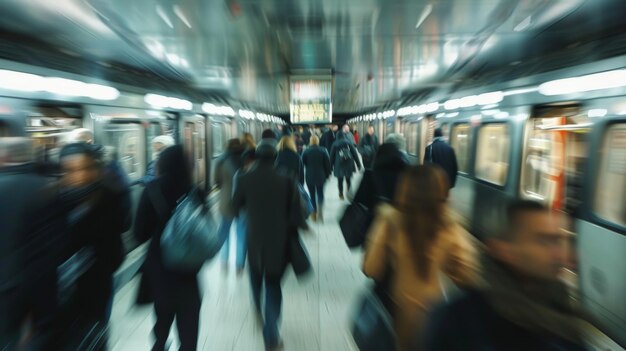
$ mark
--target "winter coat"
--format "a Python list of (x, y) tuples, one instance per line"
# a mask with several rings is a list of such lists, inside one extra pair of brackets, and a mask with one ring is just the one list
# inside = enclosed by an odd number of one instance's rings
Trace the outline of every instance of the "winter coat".
[(320, 139), (320, 143), (319, 144), (327, 149), (329, 153), (335, 141), (337, 132), (334, 132), (330, 129), (323, 133)]
[(360, 139), (359, 150), (362, 156), (365, 167), (370, 167), (373, 160), (379, 147), (379, 143), (378, 138), (375, 134), (373, 135), (366, 134), (365, 136)]
[(450, 146), (441, 138), (436, 138), (425, 150), (424, 163), (431, 162), (436, 164), (442, 167), (448, 176), (450, 188), (455, 186), (458, 168), (457, 161), (454, 149)]
[(304, 216), (301, 212), (300, 196), (294, 179), (278, 172), (270, 160), (259, 160), (248, 172), (242, 173), (236, 178), (233, 199), (236, 212), (246, 210), (248, 218), (247, 234), (248, 250), (248, 257), (250, 268), (258, 272), (263, 272), (268, 279), (277, 279), (281, 278), (289, 261), (287, 253), (288, 235), (293, 234), (291, 230), (294, 226), (305, 226)]
[(219, 208), (221, 215), (226, 218), (234, 218), (234, 210), (232, 202), (232, 190), (233, 178), (235, 174), (242, 166), (242, 162), (241, 153), (227, 153), (221, 158), (217, 162), (215, 173), (215, 182), (220, 189)]
[(392, 202), (395, 196), (397, 183), (402, 172), (409, 166), (409, 162), (404, 152), (400, 151), (394, 144), (384, 144), (380, 146), (373, 162), (373, 168), (365, 172), (355, 196), (354, 201), (363, 204), (372, 211), (381, 201), (388, 202)]
[(329, 154), (326, 149), (317, 145), (313, 145), (306, 150), (303, 155), (302, 160), (306, 170), (306, 183), (309, 185), (314, 185), (316, 186), (323, 185), (327, 179), (331, 174), (331, 167)]
[[(362, 165), (358, 155), (358, 153), (354, 145), (350, 139), (338, 139), (333, 145), (331, 149), (330, 156), (330, 161), (334, 171), (334, 175), (339, 178), (344, 177), (351, 177), (356, 170), (356, 168), (361, 169)], [(343, 161), (339, 156), (339, 151), (344, 149), (347, 153), (348, 151), (352, 157), (352, 161)]]
[(304, 184), (304, 169), (301, 158), (299, 154), (291, 150), (286, 149), (279, 152), (276, 159), (275, 164), (276, 169), (281, 173), (287, 175), (301, 184)]

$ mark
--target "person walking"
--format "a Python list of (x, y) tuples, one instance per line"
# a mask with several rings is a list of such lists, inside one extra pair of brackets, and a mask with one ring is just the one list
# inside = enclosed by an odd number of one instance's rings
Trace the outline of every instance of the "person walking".
[(472, 286), (478, 278), (476, 255), (469, 236), (451, 217), (447, 204), (448, 188), (446, 175), (438, 166), (412, 166), (402, 174), (393, 204), (380, 204), (369, 234), (362, 271), (369, 277), (382, 285), (391, 302), (387, 307), (393, 319), (399, 350), (418, 350), (422, 342), (420, 331), (431, 307), (443, 299), (443, 293), (438, 274), (445, 273), (459, 286)]
[(356, 149), (351, 139), (343, 132), (337, 133), (337, 138), (331, 149), (330, 156), (330, 161), (333, 168), (334, 174), (338, 181), (339, 196), (342, 201), (344, 198), (344, 193), (343, 180), (345, 179), (347, 186), (347, 191), (350, 191), (351, 185), (351, 177), (358, 167), (359, 171), (363, 168)]
[[(222, 218), (219, 229), (220, 237), (225, 239), (222, 249), (222, 266), (225, 273), (228, 269), (230, 254), (230, 231), (234, 218), (234, 211), (232, 201), (232, 190), (233, 178), (235, 174), (242, 166), (242, 160), (243, 146), (239, 139), (230, 139), (227, 143), (225, 154), (217, 161), (215, 172), (215, 181), (217, 186), (220, 190), (219, 199), (219, 211)], [(243, 271), (245, 263), (245, 232), (243, 228), (237, 227), (236, 244), (236, 264), (237, 274), (241, 275)]]
[(281, 313), (282, 299), (281, 280), (289, 262), (288, 249), (289, 235), (293, 234), (290, 230), (291, 226), (307, 227), (302, 214), (299, 194), (294, 179), (278, 171), (274, 166), (277, 153), (275, 147), (268, 143), (260, 143), (256, 151), (256, 164), (248, 172), (242, 173), (236, 177), (233, 198), (236, 214), (244, 208), (247, 212), (249, 224), (247, 228), (249, 272), (253, 299), (257, 319), (263, 327), (263, 336), (266, 350), (280, 350), (283, 344), (280, 335), (278, 323)]
[(325, 148), (319, 146), (319, 139), (317, 136), (313, 135), (310, 140), (310, 147), (305, 150), (302, 159), (306, 172), (306, 182), (312, 202), (314, 211), (311, 216), (314, 222), (318, 219), (323, 220), (324, 186), (325, 183), (331, 174), (331, 167), (329, 155)]
[(378, 137), (375, 135), (374, 128), (371, 124), (367, 129), (367, 133), (360, 141), (359, 146), (359, 150), (363, 158), (363, 163), (366, 168), (370, 168), (372, 164), (374, 157), (376, 154), (379, 146), (379, 142)]
[(484, 284), (467, 291), (449, 304), (443, 304), (432, 313), (425, 327), (424, 349), (429, 351), (528, 350), (563, 350), (574, 351), (592, 349), (584, 336), (589, 336), (587, 323), (592, 319), (572, 297), (564, 282), (560, 280), (560, 275), (567, 262), (569, 234), (560, 229), (561, 220), (557, 214), (541, 203), (529, 200), (513, 200), (507, 207), (505, 224), (500, 232), (495, 234), (488, 242), (488, 249), (482, 258)]
[(443, 137), (443, 133), (441, 127), (434, 130), (434, 139), (430, 145), (426, 147), (425, 151), (424, 162), (425, 163), (429, 162), (437, 164), (444, 169), (448, 177), (450, 188), (454, 188), (456, 182), (458, 167), (456, 156), (454, 149), (446, 143)]
[(304, 169), (300, 155), (297, 152), (293, 136), (283, 136), (280, 140), (277, 146), (278, 155), (277, 156), (275, 165), (277, 170), (283, 174), (291, 177), (301, 185), (304, 185)]
[(191, 168), (181, 145), (175, 145), (161, 152), (157, 166), (157, 179), (147, 184), (140, 199), (135, 220), (134, 233), (138, 241), (142, 243), (151, 239), (144, 264), (142, 268), (142, 285), (146, 281), (150, 299), (154, 301), (154, 308), (156, 316), (156, 322), (153, 330), (155, 341), (152, 350), (157, 351), (165, 350), (167, 341), (172, 323), (176, 319), (177, 326), (180, 343), (180, 350), (189, 351), (195, 351), (197, 347), (199, 316), (201, 301), (197, 277), (197, 272), (186, 272), (172, 271), (164, 266), (160, 244), (162, 233), (172, 213), (176, 206), (177, 200), (187, 193), (192, 187)]
[(332, 124), (322, 135), (321, 139), (320, 140), (320, 145), (326, 148), (329, 153), (336, 139), (336, 137), (338, 133), (338, 127), (336, 124)]

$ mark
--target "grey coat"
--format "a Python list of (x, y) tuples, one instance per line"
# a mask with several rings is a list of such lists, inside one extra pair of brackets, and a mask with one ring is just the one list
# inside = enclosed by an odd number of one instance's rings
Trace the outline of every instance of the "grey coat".
[[(358, 153), (354, 144), (351, 140), (347, 139), (338, 139), (333, 145), (331, 149), (330, 156), (330, 162), (333, 167), (334, 175), (339, 178), (340, 177), (351, 177), (357, 168), (362, 169), (363, 167), (359, 157)], [(344, 149), (348, 149), (352, 156), (353, 161), (347, 163), (342, 161), (339, 156), (339, 150), (343, 148)]]
[(298, 226), (302, 227), (306, 225), (301, 209), (299, 193), (294, 180), (276, 171), (272, 161), (260, 160), (247, 172), (236, 177), (233, 198), (233, 202), (236, 213), (245, 209), (248, 216), (247, 236), (248, 244), (248, 256), (250, 267), (258, 272), (263, 272), (266, 277), (276, 279), (281, 278), (288, 263), (287, 249), (289, 229)]

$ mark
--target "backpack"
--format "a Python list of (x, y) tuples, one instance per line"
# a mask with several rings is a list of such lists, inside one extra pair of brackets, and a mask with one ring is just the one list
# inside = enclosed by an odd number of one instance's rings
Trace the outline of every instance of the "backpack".
[(349, 146), (344, 146), (338, 149), (338, 156), (341, 163), (348, 163), (353, 162), (353, 158)]
[[(205, 262), (215, 256), (220, 249), (226, 238), (221, 238), (219, 234), (215, 223), (197, 188), (194, 188), (178, 201), (177, 205), (172, 215), (166, 224), (161, 237), (160, 244), (164, 266), (174, 271), (187, 272), (198, 272)], [(155, 190), (149, 193), (155, 205), (164, 217), (166, 213), (166, 203), (161, 191)]]

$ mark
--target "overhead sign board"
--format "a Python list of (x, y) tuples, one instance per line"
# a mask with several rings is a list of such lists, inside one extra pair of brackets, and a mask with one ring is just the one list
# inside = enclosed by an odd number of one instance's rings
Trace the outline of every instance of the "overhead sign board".
[(314, 123), (330, 123), (332, 119), (332, 81), (330, 77), (290, 77), (290, 121), (295, 124)]

